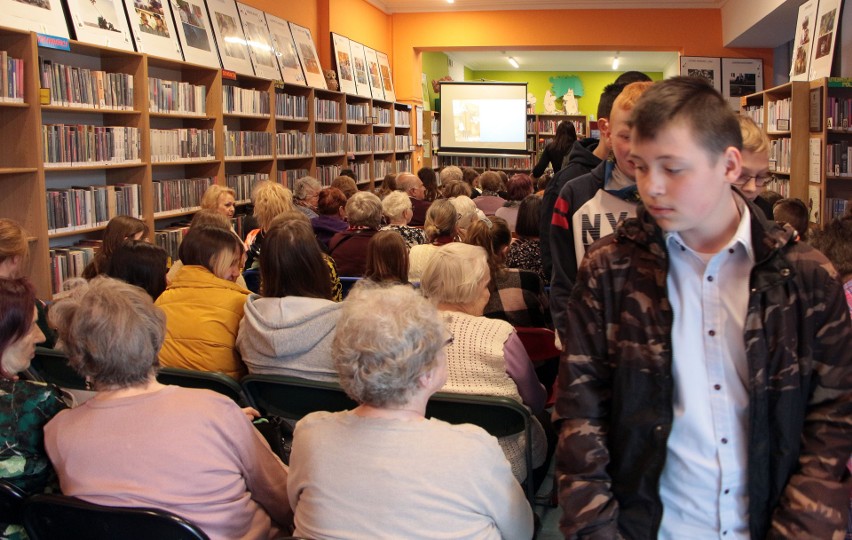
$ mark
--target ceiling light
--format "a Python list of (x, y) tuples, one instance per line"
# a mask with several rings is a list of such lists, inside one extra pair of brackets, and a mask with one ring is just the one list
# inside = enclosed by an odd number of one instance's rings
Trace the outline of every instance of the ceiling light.
[(453, 4), (454, 2), (454, 0), (447, 0), (448, 5), (449, 4)]
[(518, 63), (513, 57), (509, 56), (507, 59), (509, 63), (513, 68), (517, 69), (519, 68), (519, 64)]
[(617, 51), (613, 59), (612, 66), (612, 70), (617, 70), (619, 66), (620, 61), (619, 58), (618, 53)]

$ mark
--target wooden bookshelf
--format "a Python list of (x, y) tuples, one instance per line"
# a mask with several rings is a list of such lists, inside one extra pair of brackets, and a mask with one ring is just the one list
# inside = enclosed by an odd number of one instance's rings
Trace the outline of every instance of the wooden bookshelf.
[(818, 130), (811, 130), (809, 143), (819, 145), (820, 165), (818, 169), (818, 183), (811, 178), (808, 186), (813, 198), (819, 201), (818, 225), (823, 225), (835, 217), (843, 216), (852, 205), (852, 165), (849, 158), (849, 147), (852, 143), (852, 119), (849, 114), (852, 110), (852, 79), (831, 79), (823, 78), (810, 82), (809, 104), (812, 108), (810, 117), (812, 122), (819, 120)]

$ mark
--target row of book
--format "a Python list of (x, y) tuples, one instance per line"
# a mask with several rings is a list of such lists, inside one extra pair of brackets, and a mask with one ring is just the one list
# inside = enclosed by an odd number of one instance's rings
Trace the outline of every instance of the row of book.
[(465, 156), (455, 156), (439, 155), (439, 166), (442, 167), (453, 165), (461, 167), (467, 167), (491, 169), (522, 170), (530, 170), (532, 165), (530, 156), (505, 157)]
[(296, 180), (309, 175), (309, 170), (304, 168), (300, 168), (298, 169), (293, 169), (278, 172), (278, 182), (286, 186), (293, 191)]
[(118, 110), (132, 110), (134, 106), (134, 76), (126, 73), (115, 73), (57, 63), (40, 57), (39, 62), (41, 81), (41, 88), (49, 90), (50, 103), (56, 105)]
[(156, 180), (152, 182), (154, 210), (155, 215), (162, 212), (191, 211), (199, 207), (204, 194), (213, 182), (213, 178), (189, 178), (185, 179)]
[(393, 140), (390, 133), (383, 134), (373, 134), (373, 148), (374, 152), (379, 153), (388, 153), (393, 152)]
[(396, 160), (395, 164), (396, 172), (413, 171), (412, 166), (411, 157), (406, 157), (404, 158), (400, 158)]
[(410, 127), (410, 111), (404, 110), (395, 110), (395, 127)]
[(290, 130), (276, 134), (277, 144), (277, 155), (280, 157), (298, 156), (303, 157), (311, 157), (313, 152), (312, 145), (312, 138), (310, 133), (302, 132), (295, 130)]
[(852, 176), (852, 160), (850, 154), (850, 140), (843, 140), (838, 142), (826, 144), (826, 170), (828, 175), (839, 176)]
[(276, 118), (283, 119), (287, 119), (296, 120), (294, 119), (304, 120), (308, 120), (308, 100), (307, 96), (293, 95), (282, 93), (275, 93), (275, 110)]
[(746, 115), (758, 125), (762, 130), (764, 122), (764, 108), (761, 104), (760, 106), (748, 106), (743, 109), (742, 114)]
[(51, 282), (52, 294), (56, 294), (64, 290), (65, 282), (72, 278), (81, 276), (85, 268), (91, 261), (102, 243), (100, 240), (84, 240), (73, 246), (52, 248), (49, 251)]
[(226, 157), (272, 157), (273, 153), (272, 142), (272, 134), (264, 131), (235, 131), (229, 130), (226, 125), (224, 132), (224, 151)]
[(317, 178), (323, 186), (330, 186), (333, 179), (340, 175), (342, 167), (338, 165), (317, 165)]
[(136, 184), (117, 184), (69, 188), (65, 189), (47, 189), (46, 202), (49, 234), (54, 234), (89, 229), (106, 225), (110, 219), (118, 215), (127, 215), (138, 218), (142, 216), (140, 186)]
[(163, 228), (165, 229), (155, 230), (154, 237), (154, 243), (165, 250), (169, 258), (168, 262), (169, 266), (179, 259), (179, 246), (189, 229), (189, 223), (182, 223)]
[(347, 123), (351, 123), (364, 124), (369, 123), (372, 119), (370, 112), (370, 107), (368, 103), (347, 103), (346, 107), (347, 111)]
[(25, 77), (23, 60), (10, 57), (6, 51), (0, 51), (0, 83), (0, 102), (17, 102), (19, 103), (24, 101), (24, 81)]
[(413, 141), (411, 135), (395, 135), (395, 150), (398, 152), (407, 152), (412, 150)]
[(829, 220), (831, 220), (845, 216), (852, 206), (852, 201), (841, 198), (826, 198), (826, 205)]
[(780, 177), (772, 176), (770, 180), (765, 184), (764, 189), (767, 191), (772, 191), (777, 193), (786, 198), (790, 196), (790, 182), (789, 177)]
[(186, 114), (202, 116), (206, 115), (206, 87), (202, 85), (194, 85), (187, 82), (162, 80), (157, 78), (149, 78), (149, 112), (158, 113)]
[(134, 127), (114, 126), (100, 126), (76, 124), (44, 124), (42, 128), (43, 150), (43, 159), (45, 167), (84, 166), (131, 163), (140, 163), (140, 142), (139, 129)]
[(368, 134), (347, 134), (347, 152), (352, 153), (368, 153), (372, 152), (372, 146), (373, 136)]
[(791, 139), (788, 137), (784, 137), (775, 139), (769, 141), (769, 170), (784, 173), (788, 173), (791, 168)]
[(213, 129), (184, 128), (176, 129), (152, 129), (150, 130), (151, 142), (151, 162), (166, 162), (190, 160), (206, 160), (215, 159), (215, 137)]
[(379, 179), (384, 177), (388, 174), (395, 172), (393, 165), (390, 161), (380, 160), (376, 160), (373, 164), (373, 171), (374, 173), (373, 178)]
[(356, 162), (350, 163), (350, 168), (355, 174), (356, 178), (366, 179), (370, 179), (370, 165), (368, 161), (364, 161), (360, 162)]
[(317, 121), (334, 122), (338, 122), (342, 121), (341, 110), (340, 104), (336, 101), (323, 99), (314, 97), (315, 118)]
[(381, 127), (389, 127), (391, 124), (391, 110), (389, 109), (378, 107), (374, 107), (375, 125)]
[[(768, 131), (789, 131), (789, 126), (790, 114), (792, 102), (792, 98), (783, 98), (767, 104), (767, 113)], [(779, 120), (787, 121), (788, 124), (786, 128), (777, 124)]]
[(265, 173), (247, 173), (243, 174), (226, 175), (226, 185), (235, 191), (236, 195), (235, 198), (237, 202), (249, 202), (251, 199), (251, 194), (254, 187), (258, 182), (269, 180), (269, 174)]
[(345, 153), (346, 139), (346, 135), (337, 133), (315, 133), (315, 146), (317, 155), (337, 155)]
[(843, 99), (836, 97), (829, 97), (827, 104), (826, 115), (830, 122), (831, 129), (840, 130), (849, 130), (852, 126), (852, 98)]
[(269, 92), (237, 87), (238, 86), (225, 85), (223, 88), (223, 110), (225, 114), (237, 114), (263, 116), (270, 116), (270, 107)]

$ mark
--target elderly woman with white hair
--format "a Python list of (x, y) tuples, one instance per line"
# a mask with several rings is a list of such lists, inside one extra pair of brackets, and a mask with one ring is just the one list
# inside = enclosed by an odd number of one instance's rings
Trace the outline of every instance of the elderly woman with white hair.
[(391, 230), (396, 232), (401, 235), (409, 247), (424, 244), (426, 240), (423, 229), (412, 227), (408, 225), (413, 215), (412, 203), (410, 199), (404, 192), (398, 191), (394, 191), (386, 196), (382, 201), (383, 214), (390, 223), (381, 229), (384, 230)]
[(45, 427), (45, 447), (58, 475), (62, 492), (96, 504), (121, 507), (153, 507), (171, 511), (198, 525), (212, 539), (250, 538), (263, 539), (275, 537), (291, 523), (292, 514), (287, 496), (287, 470), (238, 406), (231, 399), (211, 391), (168, 386), (157, 383), (158, 353), (165, 335), (165, 315), (142, 289), (104, 276), (73, 290), (69, 297), (55, 303), (49, 316), (66, 348), (71, 366), (94, 385), (97, 395), (79, 407), (58, 413)]
[[(535, 414), (542, 413), (546, 400), (546, 391), (538, 379), (528, 355), (512, 326), (505, 321), (485, 318), (482, 313), (489, 300), (490, 271), (485, 250), (480, 247), (461, 243), (452, 243), (437, 251), (428, 263), (421, 280), (421, 293), (434, 303), (446, 320), (455, 341), (447, 348), (448, 368), (448, 379), (442, 390), (447, 392), (508, 397), (524, 404)], [(526, 480), (524, 435), (500, 438), (500, 443), (519, 481)], [(543, 468), (549, 449), (544, 430), (538, 419), (534, 419), (532, 432), (533, 466)]]
[(329, 253), (337, 265), (339, 276), (361, 277), (365, 274), (367, 248), (369, 241), (380, 229), (382, 217), (382, 207), (381, 200), (371, 192), (358, 192), (347, 200), (345, 210), (348, 222), (348, 229), (335, 234), (328, 243)]
[(319, 192), (322, 188), (321, 184), (317, 179), (310, 176), (305, 176), (300, 178), (294, 183), (293, 194), (293, 201), (296, 209), (304, 214), (310, 219), (318, 217), (317, 209)]
[(395, 286), (389, 288), (356, 286), (345, 302), (331, 350), (345, 392), (359, 404), (355, 409), (339, 413), (317, 412), (304, 417), (295, 428), (288, 490), (295, 512), (296, 536), (317, 539), (335, 538), (478, 539), (529, 539), (533, 531), (532, 511), (495, 439), (476, 425), (452, 425), (424, 416), (429, 397), (443, 386), (447, 376), (446, 344), (453, 342), (435, 308), (409, 287)]

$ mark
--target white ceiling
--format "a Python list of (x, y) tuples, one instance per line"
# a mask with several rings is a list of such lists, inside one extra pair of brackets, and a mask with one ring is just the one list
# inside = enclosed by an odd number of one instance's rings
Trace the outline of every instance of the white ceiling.
[[(475, 71), (514, 71), (506, 59), (507, 55), (513, 57), (520, 65), (519, 71), (611, 71), (612, 61), (617, 51), (532, 51), (528, 50), (518, 51), (508, 50), (504, 53), (492, 51), (457, 51), (445, 52), (455, 61)], [(618, 72), (633, 70), (651, 72), (663, 72), (672, 64), (678, 61), (679, 56), (677, 52), (652, 52), (618, 51), (619, 63)]]
[(634, 9), (679, 8), (689, 9), (708, 8), (719, 8), (729, 0), (658, 0), (654, 1), (632, 0), (456, 0), (451, 4), (444, 0), (367, 0), (372, 4), (388, 13), (444, 11), (518, 10), (559, 9)]

